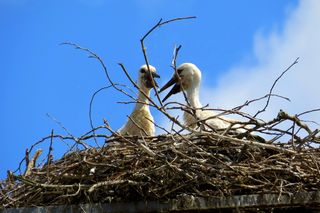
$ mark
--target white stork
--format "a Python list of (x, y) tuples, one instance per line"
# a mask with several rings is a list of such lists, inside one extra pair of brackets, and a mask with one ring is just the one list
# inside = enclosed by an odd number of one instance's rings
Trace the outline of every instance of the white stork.
[[(207, 118), (206, 124), (212, 128), (216, 130), (221, 129), (225, 129), (229, 128), (231, 124), (238, 121), (222, 116), (217, 116), (217, 113), (207, 110), (200, 109), (202, 105), (199, 99), (199, 94), (201, 79), (201, 72), (197, 66), (191, 63), (184, 63), (178, 67), (177, 70), (179, 77), (175, 74), (173, 76), (160, 90), (159, 93), (165, 90), (170, 86), (174, 85), (170, 92), (167, 94), (163, 100), (163, 102), (168, 99), (172, 95), (181, 92), (183, 88), (185, 92), (187, 100), (192, 108), (196, 109), (195, 112), (195, 116), (189, 112), (184, 111), (184, 124), (194, 129), (197, 128), (197, 120), (206, 120)], [(244, 129), (237, 129), (239, 131), (243, 132)], [(239, 124), (234, 126), (239, 127)]]
[[(147, 65), (143, 65), (139, 70), (138, 79), (137, 85), (139, 86), (140, 90), (138, 95), (137, 102), (134, 109), (126, 123), (117, 131), (120, 135), (141, 136), (155, 136), (155, 129), (153, 121), (154, 121), (153, 116), (151, 115), (148, 103), (149, 103), (148, 98), (140, 91), (143, 91), (150, 98), (150, 91), (153, 86), (152, 82), (152, 78), (157, 78), (161, 77), (156, 73), (156, 68), (150, 65), (149, 64), (150, 74), (148, 70)], [(157, 83), (154, 81), (156, 87), (158, 87)]]

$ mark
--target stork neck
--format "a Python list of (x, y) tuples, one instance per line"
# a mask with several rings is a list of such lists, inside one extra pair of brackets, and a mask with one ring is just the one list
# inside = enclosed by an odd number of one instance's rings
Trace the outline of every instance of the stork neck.
[(202, 106), (201, 102), (200, 104), (199, 95), (199, 90), (198, 88), (194, 88), (190, 90), (187, 90), (186, 92), (187, 98), (191, 106), (195, 108), (201, 108)]
[[(139, 90), (139, 94), (137, 100), (138, 100), (138, 104), (137, 102), (136, 105), (135, 109), (139, 109), (143, 107), (143, 106), (147, 106), (145, 105), (149, 103), (149, 102), (148, 98), (141, 92)], [(141, 88), (142, 91), (149, 97), (150, 97), (150, 89), (145, 88)]]

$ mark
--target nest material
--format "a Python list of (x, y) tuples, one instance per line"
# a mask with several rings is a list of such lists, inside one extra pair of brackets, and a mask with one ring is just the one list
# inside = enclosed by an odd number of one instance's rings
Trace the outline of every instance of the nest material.
[(229, 136), (222, 136), (214, 133), (196, 134), (175, 136), (169, 135), (150, 138), (132, 138), (125, 140), (118, 138), (113, 139), (103, 148), (92, 148), (67, 154), (61, 159), (31, 170), (28, 174), (16, 176), (11, 173), (6, 180), (1, 183), (0, 195), (0, 204), (5, 207), (13, 207), (68, 204), (146, 200), (166, 200), (173, 199), (186, 194), (202, 197), (222, 196), (267, 193), (288, 194), (299, 192), (320, 190), (320, 150), (313, 148), (303, 148), (295, 151), (292, 146), (281, 144), (269, 144), (239, 139)]

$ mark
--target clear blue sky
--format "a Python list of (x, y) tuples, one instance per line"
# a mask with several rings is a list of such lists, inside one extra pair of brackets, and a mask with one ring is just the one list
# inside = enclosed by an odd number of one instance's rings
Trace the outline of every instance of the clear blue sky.
[[(139, 41), (143, 34), (161, 18), (168, 19), (184, 16), (197, 16), (197, 19), (173, 23), (159, 29), (146, 40), (150, 63), (156, 67), (162, 78), (160, 84), (167, 80), (171, 74), (170, 64), (174, 45), (181, 44), (182, 48), (178, 62), (195, 62), (213, 78), (205, 80), (214, 87), (217, 78), (233, 65), (245, 60), (255, 64), (255, 58), (250, 55), (256, 31), (267, 32), (275, 28), (280, 30), (289, 11), (297, 5), (297, 0), (244, 0), (240, 1), (232, 0), (217, 1), (209, 0), (186, 0), (182, 1), (158, 0), (119, 0), (115, 1), (105, 0), (44, 0), (40, 1), (30, 0), (0, 0), (0, 81), (1, 97), (0, 113), (1, 123), (0, 178), (5, 178), (7, 169), (14, 170), (24, 156), (25, 150), (35, 142), (50, 134), (51, 129), (55, 129), (55, 133), (65, 135), (67, 134), (54, 122), (45, 115), (48, 113), (57, 119), (74, 135), (78, 136), (89, 130), (88, 109), (90, 98), (94, 91), (107, 84), (105, 76), (100, 66), (95, 60), (87, 58), (85, 53), (68, 46), (61, 46), (60, 43), (66, 41), (75, 42), (96, 52), (104, 59), (111, 76), (116, 82), (129, 84), (117, 64), (123, 62), (135, 79), (137, 70), (144, 62)], [(115, 102), (129, 100), (125, 96), (117, 94), (112, 90), (106, 90), (97, 96), (93, 109), (94, 125), (102, 125), (102, 119), (106, 118), (114, 129), (119, 128), (125, 121), (133, 106), (121, 105)], [(60, 140), (55, 140), (53, 154), (57, 159), (66, 147)]]

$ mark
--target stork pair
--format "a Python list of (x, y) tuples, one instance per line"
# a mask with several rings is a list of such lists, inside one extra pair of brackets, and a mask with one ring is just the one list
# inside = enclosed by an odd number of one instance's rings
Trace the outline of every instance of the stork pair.
[[(173, 85), (173, 87), (163, 100), (164, 103), (171, 95), (184, 91), (186, 95), (187, 101), (193, 111), (193, 113), (186, 111), (184, 113), (184, 123), (191, 128), (197, 128), (197, 120), (208, 120), (206, 124), (213, 129), (225, 129), (229, 128), (231, 124), (237, 121), (221, 116), (217, 116), (217, 114), (211, 111), (201, 109), (202, 105), (199, 99), (199, 94), (201, 79), (201, 72), (196, 65), (189, 63), (185, 63), (177, 68), (177, 73), (174, 73), (173, 77), (160, 89), (159, 94)], [(156, 82), (151, 79), (160, 77), (156, 72), (156, 70), (153, 66), (149, 65), (149, 69), (145, 64), (139, 69), (138, 81), (138, 85), (140, 89), (136, 105), (127, 122), (123, 127), (118, 130), (121, 135), (154, 136), (155, 132), (154, 121), (149, 109), (148, 100), (150, 96), (150, 91), (153, 87), (153, 83), (157, 86)]]

